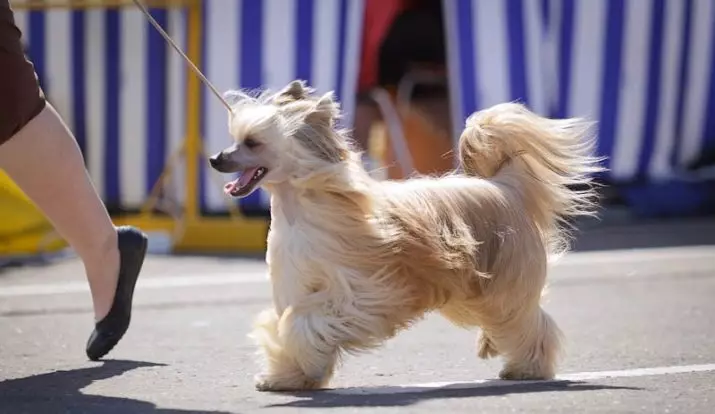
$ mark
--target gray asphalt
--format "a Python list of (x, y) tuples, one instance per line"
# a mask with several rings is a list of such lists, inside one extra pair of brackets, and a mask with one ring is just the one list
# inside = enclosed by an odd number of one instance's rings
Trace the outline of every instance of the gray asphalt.
[[(149, 258), (138, 291), (131, 329), (105, 362), (88, 362), (83, 351), (92, 317), (89, 294), (83, 290), (82, 267), (73, 257), (45, 265), (6, 269), (0, 273), (0, 413), (227, 413), (356, 412), (533, 413), (715, 413), (715, 364), (715, 319), (715, 219), (684, 222), (628, 225), (621, 223), (586, 226), (577, 243), (578, 250), (553, 269), (546, 306), (567, 336), (567, 352), (558, 375), (593, 373), (590, 378), (521, 384), (494, 380), (500, 368), (499, 360), (479, 361), (474, 348), (476, 333), (458, 329), (434, 315), (368, 355), (347, 358), (328, 391), (298, 394), (258, 393), (251, 380), (258, 368), (254, 348), (246, 337), (253, 315), (270, 304), (270, 289), (263, 277), (265, 266), (257, 259), (153, 256)], [(640, 369), (665, 367), (663, 372), (650, 373)], [(699, 366), (703, 371), (694, 372), (687, 366)]]

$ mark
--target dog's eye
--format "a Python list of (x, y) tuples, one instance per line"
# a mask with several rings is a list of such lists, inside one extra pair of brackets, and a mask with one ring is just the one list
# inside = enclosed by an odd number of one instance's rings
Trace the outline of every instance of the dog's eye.
[(247, 148), (252, 149), (260, 145), (260, 143), (254, 139), (249, 137), (245, 139), (244, 138), (243, 143)]

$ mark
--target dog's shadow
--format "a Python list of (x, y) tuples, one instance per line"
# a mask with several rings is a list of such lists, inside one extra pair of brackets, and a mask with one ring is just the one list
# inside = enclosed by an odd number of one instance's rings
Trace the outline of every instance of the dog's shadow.
[(0, 406), (8, 410), (2, 412), (25, 413), (52, 413), (61, 412), (65, 413), (140, 414), (156, 413), (165, 414), (185, 414), (190, 413), (223, 414), (218, 411), (187, 411), (175, 409), (163, 409), (150, 402), (126, 398), (84, 394), (81, 390), (96, 381), (107, 379), (121, 375), (131, 370), (143, 367), (163, 366), (163, 364), (121, 360), (108, 360), (101, 365), (79, 369), (58, 371), (21, 378), (0, 381)]
[(607, 390), (642, 390), (642, 388), (591, 384), (580, 381), (561, 380), (539, 381), (515, 381), (489, 380), (483, 382), (455, 383), (444, 386), (376, 387), (332, 389), (310, 392), (289, 393), (299, 399), (286, 403), (270, 405), (266, 408), (288, 407), (299, 408), (371, 407), (393, 407), (408, 406), (424, 400), (501, 396), (512, 394), (519, 394), (549, 392), (565, 392)]

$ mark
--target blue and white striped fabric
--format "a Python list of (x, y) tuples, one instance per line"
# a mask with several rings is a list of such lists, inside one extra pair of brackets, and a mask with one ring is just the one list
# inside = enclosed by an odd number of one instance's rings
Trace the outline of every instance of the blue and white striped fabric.
[[(137, 9), (106, 9), (72, 10), (51, 9), (44, 11), (15, 11), (16, 22), (22, 31), (26, 46), (48, 98), (62, 115), (75, 134), (84, 153), (89, 171), (102, 198), (110, 207), (138, 208), (146, 198), (163, 169), (169, 154), (178, 148), (182, 143), (185, 116), (183, 63), (177, 59), (158, 33)], [(183, 39), (185, 15), (181, 9), (166, 10), (152, 9), (152, 14), (174, 38)], [(176, 191), (184, 191), (180, 185)]]
[[(186, 65), (136, 8), (115, 9), (15, 11), (17, 23), (23, 32), (26, 45), (48, 97), (67, 121), (84, 151), (90, 173), (107, 205), (129, 209), (140, 207), (171, 155), (183, 142), (186, 107), (185, 96)], [(321, 92), (335, 90), (346, 112), (344, 122), (350, 125), (355, 98), (363, 8), (363, 0), (205, 0), (204, 5), (203, 70), (219, 90), (240, 88), (277, 90), (295, 78), (303, 78)], [(206, 154), (212, 154), (229, 144), (226, 109), (204, 87), (202, 125)], [(226, 200), (221, 191), (222, 183), (232, 178), (211, 172), (202, 158), (200, 200), (204, 210), (214, 212), (226, 211)], [(182, 48), (186, 51), (186, 14), (184, 9), (152, 10), (152, 14)], [(184, 171), (183, 162), (177, 165), (169, 194), (180, 201), (184, 199), (183, 186)], [(240, 203), (245, 210), (266, 210), (268, 198), (258, 192)]]
[(452, 77), (459, 80), (452, 85), (455, 111), (454, 120), (460, 126), (472, 111), (503, 101), (521, 99), (539, 113), (555, 117), (586, 116), (599, 122), (599, 152), (608, 157), (609, 178), (615, 182), (656, 182), (666, 180), (706, 149), (715, 149), (715, 0), (444, 0), (448, 30), (449, 62)]
[(467, 116), (476, 110), (507, 101), (520, 100), (539, 113), (547, 113), (549, 105), (549, 91), (553, 88), (547, 75), (548, 51), (541, 1), (537, 0), (444, 0), (445, 25), (447, 29), (447, 45), (450, 91), (453, 101), (453, 121), (459, 131)]
[[(211, 28), (206, 34), (206, 54), (204, 67), (208, 78), (221, 90), (241, 88), (278, 90), (297, 78), (304, 79), (319, 92), (334, 90), (345, 111), (345, 123), (351, 125), (356, 91), (362, 29), (363, 0), (267, 0), (259, 1), (207, 0), (205, 4), (206, 28)], [(205, 103), (205, 120), (204, 127), (206, 151), (210, 154), (229, 146), (230, 140), (227, 130), (227, 113), (221, 103), (206, 89), (203, 99)], [(222, 187), (216, 185), (215, 173), (204, 165), (203, 191), (206, 210), (222, 209), (225, 205)], [(243, 208), (264, 210), (267, 206), (267, 194), (257, 191), (241, 202)]]

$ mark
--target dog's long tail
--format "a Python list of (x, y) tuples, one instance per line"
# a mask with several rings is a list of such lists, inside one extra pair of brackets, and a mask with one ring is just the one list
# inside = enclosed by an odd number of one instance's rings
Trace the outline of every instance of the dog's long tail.
[(558, 255), (567, 249), (568, 235), (563, 226), (574, 216), (593, 215), (596, 209), (597, 193), (592, 182), (593, 174), (604, 170), (599, 164), (601, 159), (593, 155), (595, 136), (592, 123), (578, 118), (556, 120), (539, 116), (518, 103), (503, 103), (475, 113), (468, 118), (459, 143), (459, 158), (465, 174), (490, 178), (516, 190), (520, 196), (527, 210), (544, 234), (551, 254)]

